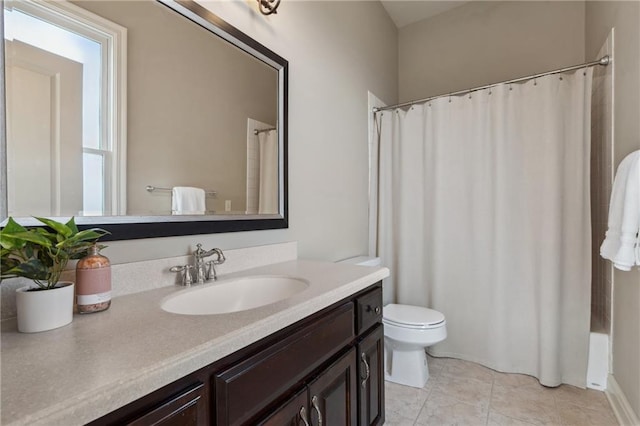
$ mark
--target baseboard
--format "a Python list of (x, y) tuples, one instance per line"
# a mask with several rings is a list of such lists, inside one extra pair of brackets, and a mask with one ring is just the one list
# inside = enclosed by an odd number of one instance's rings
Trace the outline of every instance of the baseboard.
[(625, 395), (615, 379), (613, 375), (609, 375), (608, 380), (607, 389), (605, 393), (611, 405), (615, 415), (620, 425), (625, 426), (636, 426), (640, 425), (640, 419), (630, 405)]

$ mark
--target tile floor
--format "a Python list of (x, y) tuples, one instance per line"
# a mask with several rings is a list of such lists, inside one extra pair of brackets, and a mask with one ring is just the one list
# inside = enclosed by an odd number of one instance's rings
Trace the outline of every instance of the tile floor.
[(470, 426), (482, 425), (495, 426), (563, 425), (588, 426), (613, 426), (618, 424), (604, 392), (563, 385), (557, 388), (544, 388), (535, 378), (524, 375), (500, 373), (474, 363), (455, 359), (429, 357), (430, 378), (424, 388), (419, 389), (386, 382), (385, 392), (386, 412), (386, 426), (430, 425), (441, 426), (447, 425)]

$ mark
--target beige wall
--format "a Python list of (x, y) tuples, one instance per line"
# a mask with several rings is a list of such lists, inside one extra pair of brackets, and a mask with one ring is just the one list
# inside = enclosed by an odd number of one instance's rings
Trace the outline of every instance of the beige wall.
[(367, 249), (368, 185), (367, 114), (367, 89), (390, 104), (397, 100), (397, 30), (379, 2), (329, 2), (325, 1), (283, 2), (276, 16), (263, 17), (255, 10), (254, 3), (241, 1), (217, 2), (203, 3), (213, 12), (288, 60), (290, 65), (289, 96), (289, 229), (112, 242), (105, 252), (116, 263), (181, 255), (194, 248), (195, 242), (202, 242), (205, 247), (233, 248), (286, 241), (299, 241), (299, 257), (315, 259), (334, 260), (365, 253)]
[[(607, 334), (611, 334), (613, 273), (613, 266), (611, 262), (603, 258), (600, 254), (600, 248), (608, 227), (608, 213), (613, 181), (612, 176), (614, 172), (613, 163), (613, 65), (593, 68), (593, 75), (591, 99), (591, 212), (592, 248), (591, 325), (591, 332), (603, 332)], [(594, 57), (600, 58), (606, 55), (613, 56), (613, 32), (610, 32), (600, 51)]]
[(246, 152), (247, 118), (254, 118), (275, 125), (277, 112), (277, 72), (200, 27), (181, 17), (156, 1), (92, 1), (75, 2), (80, 6), (127, 28), (128, 132), (127, 161), (127, 215), (169, 215), (171, 210), (171, 194), (166, 192), (149, 193), (144, 189), (148, 185), (161, 187), (192, 186), (216, 190), (218, 198), (207, 197), (207, 210), (224, 211), (224, 200), (231, 200), (234, 210), (244, 211), (246, 203)]
[[(614, 68), (614, 162), (616, 167), (627, 154), (640, 148), (640, 1), (587, 1), (586, 6), (586, 45), (585, 54), (588, 59), (592, 59), (606, 38), (611, 28), (615, 27)], [(613, 374), (636, 414), (640, 417), (640, 271), (636, 268), (629, 272), (615, 271), (614, 279), (613, 336)]]
[(400, 101), (412, 100), (493, 83), (579, 63), (584, 60), (584, 3), (576, 1), (531, 2), (527, 1), (495, 2), (484, 2), (478, 1), (456, 8), (432, 18), (403, 27), (399, 33), (399, 93)]

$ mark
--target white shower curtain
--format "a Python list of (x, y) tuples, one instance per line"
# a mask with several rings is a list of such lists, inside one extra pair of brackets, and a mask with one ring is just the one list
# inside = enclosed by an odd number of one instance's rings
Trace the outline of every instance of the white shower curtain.
[(277, 130), (270, 130), (258, 133), (259, 157), (259, 181), (258, 204), (258, 214), (278, 214), (278, 147)]
[(591, 244), (589, 178), (591, 69), (565, 74), (547, 76), (521, 84), (501, 85), (460, 97), (442, 97), (405, 111), (397, 110), (378, 113), (379, 149), (378, 253), (392, 274), (385, 284), (385, 302), (420, 305), (441, 311), (447, 319), (448, 339), (429, 350), (434, 356), (449, 356), (477, 362), (500, 371), (530, 374), (549, 387), (565, 383), (585, 387), (590, 317)]

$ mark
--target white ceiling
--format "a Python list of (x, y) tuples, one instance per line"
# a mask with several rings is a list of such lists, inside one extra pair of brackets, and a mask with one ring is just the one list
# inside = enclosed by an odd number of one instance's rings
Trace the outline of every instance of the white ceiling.
[(382, 4), (398, 28), (426, 19), (462, 5), (469, 1), (442, 1), (420, 0), (381, 0)]

